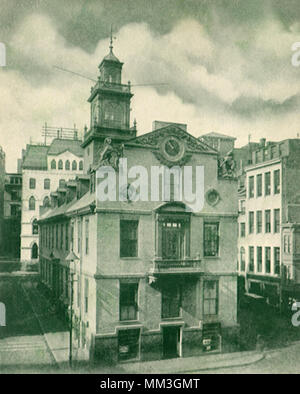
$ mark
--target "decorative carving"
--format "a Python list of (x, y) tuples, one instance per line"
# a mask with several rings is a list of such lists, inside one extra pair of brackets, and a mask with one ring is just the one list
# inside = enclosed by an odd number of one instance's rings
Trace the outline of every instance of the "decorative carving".
[(116, 171), (118, 170), (119, 162), (119, 158), (123, 156), (123, 152), (124, 146), (123, 144), (116, 146), (112, 146), (112, 142), (111, 138), (107, 138), (104, 140), (104, 144), (100, 152), (99, 164), (102, 166), (111, 166)]
[(217, 190), (213, 189), (211, 189), (206, 192), (205, 197), (206, 200), (209, 205), (214, 206), (219, 202), (220, 198), (220, 196)]
[(235, 176), (235, 171), (236, 164), (233, 158), (233, 152), (232, 150), (226, 154), (224, 158), (218, 159), (218, 176), (227, 179), (236, 177)]
[(154, 150), (152, 152), (156, 157), (162, 164), (168, 166), (166, 167), (171, 167), (175, 165), (178, 166), (182, 166), (186, 164), (190, 159), (192, 155), (191, 153), (185, 153), (185, 155), (179, 160), (175, 162), (173, 162), (167, 159), (160, 151)]
[(178, 138), (185, 143), (186, 146), (189, 150), (197, 152), (210, 151), (211, 149), (209, 146), (203, 143), (191, 135), (184, 131), (180, 127), (171, 126), (165, 127), (159, 130), (154, 131), (145, 135), (138, 137), (130, 142), (146, 146), (158, 147), (163, 139), (169, 136), (177, 137)]

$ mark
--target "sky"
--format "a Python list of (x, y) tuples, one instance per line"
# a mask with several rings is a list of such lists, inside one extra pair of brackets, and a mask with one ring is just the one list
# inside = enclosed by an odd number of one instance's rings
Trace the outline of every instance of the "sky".
[(289, 138), (296, 138), (300, 130), (299, 114), (300, 94), (300, 68), (292, 65), (292, 45), (300, 40), (300, 0), (63, 0), (0, 0), (0, 41), (6, 45), (6, 67), (0, 67), (0, 144), (6, 153), (6, 170), (10, 172), (16, 171), (16, 163), (27, 143), (43, 141), (41, 134), (44, 123), (57, 127), (71, 127), (75, 124), (80, 131), (86, 124), (89, 128), (90, 110), (87, 100), (93, 82), (59, 70), (53, 66), (63, 67), (91, 78), (98, 78), (98, 64), (109, 51), (109, 35), (112, 24), (114, 32), (114, 53), (123, 63), (123, 84), (130, 80), (132, 84), (166, 84), (135, 87), (132, 102), (131, 121), (137, 120), (138, 135), (151, 131), (153, 120), (187, 123), (189, 132), (196, 137), (213, 131), (237, 137), (236, 146), (246, 144), (250, 135), (251, 141), (257, 141), (263, 137), (273, 141)]

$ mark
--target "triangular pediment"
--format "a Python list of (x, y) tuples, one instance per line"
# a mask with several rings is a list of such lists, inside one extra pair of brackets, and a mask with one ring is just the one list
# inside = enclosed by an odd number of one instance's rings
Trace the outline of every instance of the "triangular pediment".
[(160, 146), (162, 140), (169, 136), (173, 136), (178, 138), (183, 141), (186, 145), (187, 151), (192, 152), (212, 153), (213, 154), (217, 153), (213, 148), (201, 141), (196, 138), (178, 126), (174, 125), (169, 125), (164, 127), (145, 134), (134, 138), (124, 144), (153, 148), (152, 149)]

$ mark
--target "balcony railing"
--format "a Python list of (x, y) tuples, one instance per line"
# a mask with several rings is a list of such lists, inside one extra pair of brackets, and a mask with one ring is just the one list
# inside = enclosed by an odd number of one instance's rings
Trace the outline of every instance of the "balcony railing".
[(97, 84), (96, 84), (92, 90), (92, 92), (96, 89), (104, 89), (116, 91), (126, 93), (130, 93), (131, 89), (131, 85), (130, 84), (126, 85), (125, 84), (113, 83), (111, 82), (98, 80)]
[(150, 271), (152, 274), (169, 273), (192, 273), (203, 272), (204, 270), (203, 262), (199, 258), (170, 259), (166, 259), (154, 258), (152, 267)]

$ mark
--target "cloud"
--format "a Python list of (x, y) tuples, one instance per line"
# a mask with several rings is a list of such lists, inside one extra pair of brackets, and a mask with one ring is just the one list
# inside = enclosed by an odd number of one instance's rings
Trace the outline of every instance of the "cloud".
[[(298, 81), (300, 70), (290, 66), (291, 42), (296, 39), (298, 26), (295, 21), (288, 30), (271, 14), (266, 18), (261, 18), (254, 29), (235, 24), (227, 23), (221, 29), (215, 21), (221, 18), (216, 10), (215, 18), (209, 29), (194, 18), (189, 17), (177, 21), (170, 30), (162, 34), (143, 22), (126, 23), (116, 32), (115, 53), (120, 60), (124, 62), (123, 79), (125, 83), (129, 80), (134, 84), (168, 83), (166, 86), (147, 86), (134, 88), (135, 95), (132, 102), (132, 118), (137, 117), (139, 133), (149, 132), (153, 119), (187, 123), (189, 131), (196, 136), (212, 131), (238, 136), (238, 144), (246, 143), (248, 133), (255, 140), (263, 136), (274, 139), (294, 137), (299, 130), (297, 121), (300, 90)], [(50, 125), (61, 127), (71, 127), (75, 123), (82, 130), (85, 123), (89, 123), (89, 106), (87, 100), (92, 82), (55, 69), (54, 64), (96, 79), (98, 72), (97, 66), (108, 51), (108, 37), (98, 40), (92, 51), (71, 43), (61, 31), (61, 25), (45, 13), (32, 13), (23, 18), (10, 38), (9, 49), (14, 58), (0, 74), (1, 93), (0, 100), (0, 142), (7, 154), (7, 166), (10, 171), (15, 169), (16, 155), (20, 156), (22, 150), (31, 137), (35, 140), (40, 139), (42, 125), (45, 121)], [(73, 11), (78, 16), (90, 12), (77, 8)], [(103, 13), (105, 9), (97, 9), (98, 14)]]

